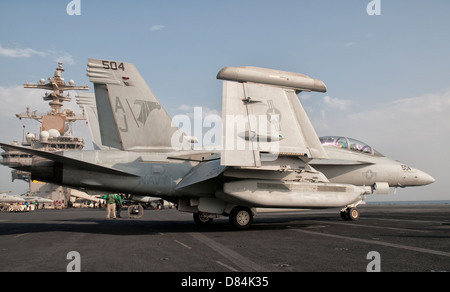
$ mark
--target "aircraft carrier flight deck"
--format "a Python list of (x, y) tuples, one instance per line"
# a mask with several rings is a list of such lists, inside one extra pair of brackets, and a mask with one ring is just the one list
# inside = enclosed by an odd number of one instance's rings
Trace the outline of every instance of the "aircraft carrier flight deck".
[(114, 220), (105, 220), (106, 209), (39, 210), (28, 213), (0, 213), (0, 272), (65, 272), (72, 267), (72, 260), (78, 256), (78, 269), (83, 272), (111, 271), (144, 272), (363, 272), (370, 271), (393, 272), (419, 272), (450, 271), (450, 204), (433, 205), (368, 205), (360, 207), (361, 217), (357, 222), (345, 222), (340, 219), (339, 210), (320, 210), (304, 212), (270, 213), (260, 213), (249, 230), (235, 231), (226, 218), (215, 220), (209, 227), (199, 227), (192, 221), (192, 215), (171, 209), (146, 211), (140, 220), (121, 218)]

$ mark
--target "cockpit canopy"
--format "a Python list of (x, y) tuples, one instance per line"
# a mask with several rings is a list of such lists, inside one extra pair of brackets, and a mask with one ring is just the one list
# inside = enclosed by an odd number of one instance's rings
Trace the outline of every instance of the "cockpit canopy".
[(378, 156), (384, 156), (370, 146), (365, 143), (351, 138), (339, 136), (325, 136), (318, 138), (323, 146), (332, 146), (338, 148), (346, 149), (364, 154)]

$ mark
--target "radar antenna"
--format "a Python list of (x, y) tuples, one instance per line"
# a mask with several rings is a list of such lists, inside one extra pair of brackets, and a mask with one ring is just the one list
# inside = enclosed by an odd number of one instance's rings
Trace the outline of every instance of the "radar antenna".
[[(51, 112), (47, 114), (52, 115), (61, 115), (66, 117), (66, 121), (70, 123), (77, 120), (87, 120), (83, 112), (83, 116), (76, 116), (71, 110), (61, 111), (61, 107), (65, 101), (70, 102), (71, 98), (69, 93), (64, 96), (64, 91), (77, 90), (89, 90), (89, 86), (75, 86), (75, 82), (71, 79), (68, 84), (67, 84), (62, 77), (62, 72), (64, 72), (63, 65), (62, 63), (58, 63), (54, 76), (48, 79), (49, 83), (45, 83), (45, 79), (41, 79), (39, 83), (33, 84), (28, 83), (24, 84), (24, 88), (35, 89), (44, 89), (49, 91), (42, 97), (46, 101), (50, 101)], [(44, 115), (30, 115), (28, 110), (27, 113), (17, 114), (16, 116), (21, 119), (22, 118), (33, 119), (37, 120), (41, 122)]]

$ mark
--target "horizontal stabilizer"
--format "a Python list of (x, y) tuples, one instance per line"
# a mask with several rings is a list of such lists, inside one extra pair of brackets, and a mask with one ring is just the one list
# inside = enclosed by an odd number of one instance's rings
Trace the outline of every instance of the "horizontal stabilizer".
[(179, 189), (204, 181), (214, 178), (218, 176), (225, 171), (226, 167), (220, 165), (220, 160), (212, 160), (200, 163), (189, 172), (182, 180), (177, 186), (177, 189)]
[(7, 149), (13, 149), (22, 152), (27, 153), (47, 159), (57, 163), (60, 163), (64, 166), (66, 166), (99, 173), (118, 175), (122, 176), (137, 177), (136, 175), (132, 174), (119, 170), (102, 166), (71, 158), (59, 154), (48, 152), (17, 146), (0, 143), (0, 147), (4, 147)]

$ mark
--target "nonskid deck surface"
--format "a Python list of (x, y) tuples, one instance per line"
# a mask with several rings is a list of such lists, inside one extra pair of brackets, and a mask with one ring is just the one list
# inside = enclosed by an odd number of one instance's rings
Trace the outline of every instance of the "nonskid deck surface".
[[(450, 271), (450, 205), (366, 205), (360, 207), (361, 217), (357, 222), (345, 222), (341, 220), (338, 209), (297, 212), (258, 214), (251, 229), (244, 231), (235, 231), (226, 218), (215, 220), (211, 226), (199, 227), (192, 221), (192, 215), (174, 210), (145, 211), (143, 218), (139, 220), (120, 218), (116, 220), (106, 220), (106, 209), (95, 209), (40, 210), (28, 213), (0, 213), (0, 271), (55, 271), (64, 272), (72, 266), (74, 257), (68, 257), (69, 252), (76, 252), (80, 260), (78, 264), (81, 271), (210, 272), (301, 272), (305, 271), (324, 272), (346, 271), (355, 272), (364, 272), (368, 269), (377, 269), (383, 272), (396, 271)], [(121, 214), (127, 215), (125, 208)]]

